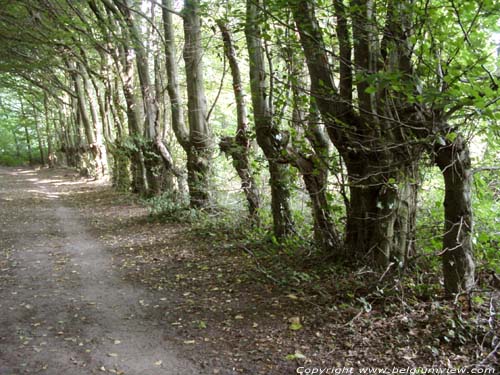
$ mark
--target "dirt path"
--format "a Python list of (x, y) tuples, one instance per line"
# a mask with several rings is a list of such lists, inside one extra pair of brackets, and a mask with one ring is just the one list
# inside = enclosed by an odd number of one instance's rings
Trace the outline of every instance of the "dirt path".
[(405, 288), (405, 300), (388, 285), (386, 298), (380, 298), (378, 278), (372, 280), (377, 289), (367, 290), (367, 275), (341, 272), (312, 263), (309, 267), (301, 254), (289, 259), (225, 236), (224, 227), (199, 227), (153, 219), (135, 197), (117, 193), (108, 186), (79, 179), (70, 170), (39, 170), (0, 168), (0, 375), (27, 374), (64, 375), (96, 374), (157, 375), (167, 374), (274, 375), (294, 374), (301, 367), (334, 368), (451, 367), (475, 366), (480, 363), (498, 367), (498, 358), (493, 351), (498, 329), (491, 311), (499, 311), (497, 291), (486, 292), (473, 311), (460, 309), (456, 316), (457, 306), (440, 299), (436, 293), (431, 301), (416, 288)]
[(27, 170), (0, 168), (0, 375), (33, 373), (46, 374), (91, 374), (104, 373), (148, 375), (163, 374), (198, 374), (205, 373), (184, 357), (167, 341), (155, 322), (143, 318), (143, 306), (137, 302), (148, 298), (148, 291), (125, 282), (119, 277), (119, 271), (114, 268), (110, 254), (90, 232), (87, 224), (78, 211), (64, 204), (65, 184), (71, 184), (68, 176), (44, 181), (43, 173)]

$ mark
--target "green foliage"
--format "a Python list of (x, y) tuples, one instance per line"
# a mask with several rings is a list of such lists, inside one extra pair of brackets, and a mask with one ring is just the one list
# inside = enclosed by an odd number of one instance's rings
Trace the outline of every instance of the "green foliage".
[(23, 157), (17, 157), (13, 155), (6, 154), (2, 154), (1, 156), (0, 154), (0, 165), (7, 166), (21, 166), (26, 164), (26, 159)]
[(189, 208), (189, 202), (181, 195), (177, 193), (166, 192), (160, 196), (153, 197), (144, 201), (147, 206), (148, 206), (151, 219), (158, 220), (165, 222), (192, 223), (197, 218), (198, 212)]
[(31, 157), (33, 163), (39, 163), (39, 148), (36, 139), (35, 123), (32, 108), (25, 109), (21, 110), (21, 99), (15, 91), (7, 90), (3, 90), (0, 94), (0, 164), (8, 166), (17, 166), (29, 164), (30, 160), (29, 149), (27, 143), (27, 137), (30, 137)]
[(474, 177), (476, 197), (474, 201), (475, 227), (473, 240), (476, 248), (476, 257), (480, 266), (494, 271), (500, 275), (500, 254), (499, 250), (500, 242), (500, 220), (497, 213), (500, 212), (500, 201), (498, 179), (498, 170), (495, 177), (495, 173), (476, 173)]
[[(474, 218), (473, 241), (478, 269), (491, 270), (500, 274), (500, 252), (498, 251), (500, 234), (500, 222), (498, 216), (500, 209), (500, 187), (498, 183), (498, 171), (494, 170), (490, 171), (477, 169), (479, 171), (474, 174), (473, 205)], [(417, 219), (417, 253), (422, 252), (425, 256), (425, 260), (419, 260), (421, 266), (430, 267), (435, 273), (439, 273), (440, 267), (440, 259), (436, 256), (442, 249), (442, 232), (444, 190), (441, 173), (436, 169), (425, 171), (423, 187), (419, 197), (419, 213)], [(496, 163), (486, 156), (481, 159), (483, 164)]]

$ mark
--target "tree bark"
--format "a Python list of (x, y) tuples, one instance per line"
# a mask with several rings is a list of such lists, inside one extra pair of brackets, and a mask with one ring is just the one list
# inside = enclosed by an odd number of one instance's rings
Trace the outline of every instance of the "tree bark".
[(132, 150), (130, 150), (132, 175), (132, 188), (135, 193), (145, 194), (149, 191), (143, 152), (141, 145), (140, 139), (142, 131), (139, 119), (138, 108), (138, 101), (136, 95), (135, 81), (134, 77), (133, 52), (128, 46), (129, 42), (125, 40), (123, 46), (120, 50), (120, 57), (121, 65), (119, 69), (121, 73), (122, 88), (126, 103), (127, 121), (129, 134), (134, 146)]
[(414, 241), (417, 190), (417, 182), (418, 177), (410, 172), (406, 167), (397, 168), (392, 166), (396, 173), (382, 172), (389, 166), (383, 163), (381, 168), (374, 168), (373, 162), (365, 161), (367, 169), (357, 172), (360, 168), (347, 164), (349, 179), (350, 196), (346, 229), (346, 246), (350, 253), (368, 264), (374, 264), (384, 268), (391, 264), (404, 265), (412, 250)]
[(444, 227), (442, 261), (445, 288), (446, 294), (451, 295), (461, 292), (468, 292), (474, 285), (474, 275), (475, 267), (471, 234), (473, 225), (471, 195), (472, 175), (469, 151), (466, 141), (462, 135), (455, 135), (453, 142), (449, 137), (445, 138), (444, 144), (436, 146), (436, 163), (443, 174), (445, 186), (444, 213)]
[[(171, 119), (171, 126), (177, 140), (188, 156), (190, 149), (189, 131), (186, 125), (183, 108), (182, 97), (179, 86), (179, 81), (177, 65), (177, 56), (172, 15), (168, 10), (173, 8), (173, 4), (172, 0), (162, 0), (162, 16), (165, 45), (165, 65), (167, 76), (167, 90), (170, 101)], [(185, 174), (177, 173), (176, 177), (178, 186), (177, 190), (182, 194), (189, 190), (184, 188), (186, 184)]]
[(190, 194), (190, 203), (192, 207), (199, 208), (209, 207), (209, 185), (210, 161), (212, 154), (212, 137), (207, 118), (207, 107), (204, 87), (202, 57), (203, 53), (201, 42), (201, 21), (199, 15), (199, 2), (195, 0), (186, 0), (183, 11), (184, 31), (185, 40), (183, 53), (185, 64), (188, 100), (189, 140), (189, 150), (187, 154), (188, 183)]
[(171, 109), (172, 127), (178, 141), (185, 151), (188, 152), (190, 147), (189, 142), (189, 132), (185, 122), (182, 101), (182, 97), (179, 88), (175, 39), (173, 26), (172, 15), (168, 10), (172, 8), (173, 0), (162, 0), (162, 14), (164, 30), (165, 46), (165, 62), (168, 81), (167, 84), (167, 89), (170, 100)]

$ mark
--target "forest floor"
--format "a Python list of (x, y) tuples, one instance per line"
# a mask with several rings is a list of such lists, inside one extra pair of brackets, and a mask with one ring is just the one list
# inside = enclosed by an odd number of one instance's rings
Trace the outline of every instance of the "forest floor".
[(68, 169), (42, 170), (0, 168), (0, 374), (120, 374), (133, 375), (192, 374), (292, 374), (305, 368), (343, 368), (345, 373), (355, 373), (367, 366), (390, 370), (433, 366), (446, 367), (499, 366), (495, 336), (500, 336), (498, 324), (499, 293), (492, 290), (471, 302), (447, 303), (433, 291), (407, 296), (402, 291), (386, 297), (369, 293), (364, 285), (371, 279), (361, 272), (348, 278), (331, 270), (328, 277), (315, 278), (305, 269), (290, 276), (287, 282), (280, 282), (266, 270), (265, 259), (259, 259), (252, 250), (240, 244), (213, 238), (209, 233), (202, 238), (186, 224), (162, 223), (151, 219), (146, 208), (132, 196), (116, 193), (107, 185), (82, 179)]

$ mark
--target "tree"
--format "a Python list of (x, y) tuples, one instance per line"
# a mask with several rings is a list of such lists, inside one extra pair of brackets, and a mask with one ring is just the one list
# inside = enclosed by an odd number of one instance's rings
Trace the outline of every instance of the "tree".
[[(407, 43), (402, 22), (394, 13), (388, 12), (382, 47), (374, 43), (379, 37), (371, 1), (358, 1), (352, 6), (352, 44), (345, 23), (346, 12), (343, 3), (336, 1), (336, 8), (340, 54), (337, 61), (340, 71), (340, 90), (336, 87), (332, 67), (315, 14), (315, 8), (311, 2), (290, 2), (300, 36), (311, 80), (311, 90), (327, 127), (330, 138), (342, 157), (347, 169), (350, 195), (346, 228), (346, 246), (350, 255), (385, 269), (392, 262), (403, 262), (408, 255), (413, 238), (417, 183), (418, 177), (416, 163), (424, 149), (422, 145), (408, 142), (415, 134), (414, 129), (406, 124), (417, 121), (421, 116), (419, 107), (405, 101), (404, 96), (382, 81), (377, 83), (375, 76), (397, 76), (406, 90), (411, 90), (416, 83), (413, 79), (407, 48), (383, 50), (388, 42), (403, 45)], [(352, 92), (355, 87), (358, 97), (356, 101), (353, 97)], [(352, 54), (355, 61), (351, 61)]]
[(245, 193), (248, 204), (249, 215), (251, 219), (258, 222), (259, 211), (261, 204), (260, 193), (253, 175), (250, 160), (250, 155), (251, 141), (249, 134), (247, 111), (245, 100), (244, 88), (233, 42), (231, 34), (226, 25), (222, 20), (218, 20), (217, 23), (223, 38), (224, 48), (224, 52), (229, 62), (232, 76), (233, 90), (236, 103), (237, 121), (237, 128), (235, 137), (223, 137), (219, 144), (220, 149), (231, 157), (233, 161), (233, 165), (241, 179), (242, 189)]
[(190, 194), (190, 203), (192, 207), (203, 208), (209, 206), (209, 186), (210, 160), (212, 153), (213, 144), (211, 132), (207, 119), (207, 107), (204, 89), (201, 37), (201, 25), (199, 4), (198, 0), (186, 0), (182, 13), (184, 26), (184, 48), (183, 55), (185, 63), (188, 101), (189, 147), (187, 154), (188, 183)]
[(263, 18), (261, 2), (252, 0), (247, 0), (246, 7), (245, 33), (249, 58), (250, 83), (255, 129), (258, 143), (266, 157), (270, 175), (271, 199), (271, 207), (273, 218), (274, 232), (275, 238), (283, 238), (293, 232), (293, 219), (289, 201), (290, 197), (288, 174), (287, 166), (280, 162), (282, 151), (287, 142), (283, 142), (283, 137), (278, 128), (277, 123), (273, 121), (273, 115), (271, 106), (269, 88), (269, 77), (266, 70), (261, 32), (261, 25)]

